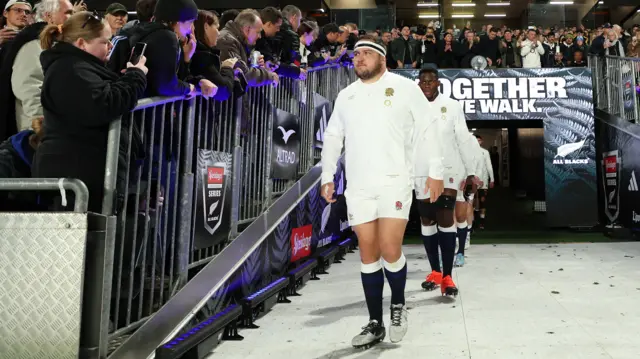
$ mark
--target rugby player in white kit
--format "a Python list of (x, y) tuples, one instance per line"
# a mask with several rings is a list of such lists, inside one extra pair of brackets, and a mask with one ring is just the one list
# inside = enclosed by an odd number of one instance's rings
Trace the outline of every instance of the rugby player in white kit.
[(353, 347), (366, 348), (383, 340), (386, 334), (383, 319), (382, 301), (385, 274), (392, 292), (389, 337), (393, 343), (401, 341), (407, 330), (407, 312), (404, 295), (407, 271), (406, 259), (402, 251), (402, 243), (412, 201), (414, 145), (416, 141), (424, 142), (422, 159), (428, 163), (428, 178), (424, 178), (426, 189), (430, 190), (432, 201), (436, 200), (443, 190), (441, 149), (438, 139), (437, 126), (433, 117), (425, 116), (428, 105), (420, 89), (413, 81), (386, 71), (386, 48), (365, 36), (355, 44), (353, 61), (358, 80), (340, 92), (337, 98), (334, 110), (324, 134), (322, 157), (322, 195), (330, 203), (334, 202), (334, 176), (344, 143), (347, 186), (345, 192), (349, 222), (357, 235), (361, 260), (361, 275), (370, 321), (352, 341)]
[[(432, 201), (425, 193), (423, 179), (419, 176), (425, 172), (422, 168), (425, 164), (420, 157), (424, 151), (419, 148), (416, 152), (416, 177), (415, 186), (422, 226), (422, 239), (432, 271), (421, 286), (426, 290), (433, 290), (440, 286), (442, 295), (457, 295), (458, 291), (452, 278), (456, 240), (457, 235), (466, 238), (467, 222), (467, 204), (464, 191), (475, 192), (477, 184), (475, 179), (477, 142), (467, 128), (465, 115), (459, 102), (439, 93), (440, 84), (437, 69), (422, 69), (419, 75), (419, 85), (431, 107), (430, 114), (437, 120), (444, 159), (444, 192), (437, 202)], [(438, 247), (442, 255), (442, 269), (440, 265)], [(454, 214), (457, 225), (454, 221)]]

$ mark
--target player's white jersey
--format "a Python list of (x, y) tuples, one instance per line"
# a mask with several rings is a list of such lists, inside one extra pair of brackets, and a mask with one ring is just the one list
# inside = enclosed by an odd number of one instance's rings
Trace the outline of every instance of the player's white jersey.
[(427, 163), (426, 170), (429, 176), (435, 179), (443, 179), (443, 171), (441, 149), (438, 137), (436, 120), (426, 115), (427, 101), (416, 83), (406, 78), (386, 71), (376, 83), (366, 84), (358, 80), (340, 92), (328, 125), (324, 133), (322, 156), (322, 184), (332, 182), (338, 159), (341, 154), (344, 141), (347, 187), (360, 189), (375, 188), (389, 184), (405, 183), (411, 187), (414, 174), (414, 154), (416, 142), (421, 142), (425, 153), (421, 159)]
[(477, 164), (476, 171), (476, 175), (483, 183), (482, 189), (485, 189), (489, 187), (489, 183), (494, 181), (494, 174), (490, 156), (489, 152), (485, 149), (479, 146), (479, 151), (480, 155), (476, 163)]
[[(469, 131), (466, 124), (466, 119), (462, 107), (458, 101), (439, 94), (433, 102), (428, 102), (430, 106), (429, 113), (434, 118), (438, 125), (440, 142), (442, 146), (443, 163), (445, 176), (471, 175), (475, 175), (477, 150), (477, 140)], [(421, 163), (418, 158), (416, 160), (417, 165)], [(421, 150), (416, 152), (420, 157)]]

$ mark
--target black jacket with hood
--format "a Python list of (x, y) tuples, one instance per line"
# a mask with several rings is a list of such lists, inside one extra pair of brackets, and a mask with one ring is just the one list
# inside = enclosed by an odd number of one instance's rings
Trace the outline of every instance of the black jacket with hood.
[(280, 51), (280, 62), (283, 64), (292, 64), (299, 59), (300, 55), (299, 51), (300, 47), (300, 39), (298, 34), (294, 31), (292, 26), (287, 19), (283, 19), (283, 22), (278, 32), (275, 36), (274, 41), (277, 44)]
[[(134, 109), (139, 99), (143, 96), (147, 82), (144, 73), (136, 68), (128, 69), (121, 77), (110, 71), (100, 59), (65, 42), (59, 42), (52, 49), (44, 51), (41, 55), (44, 77), (41, 99), (44, 111), (43, 136), (34, 160), (33, 173), (34, 177), (51, 178), (65, 177), (81, 179), (87, 186), (90, 194), (89, 211), (98, 212), (101, 208), (109, 123)], [(128, 138), (127, 134), (123, 133), (120, 138)], [(125, 133), (128, 126), (124, 124)]]
[(190, 94), (190, 84), (197, 86), (201, 78), (191, 76), (189, 68), (183, 60), (182, 50), (177, 36), (166, 24), (155, 22), (138, 24), (127, 31), (123, 31), (117, 36), (112, 39), (114, 46), (107, 66), (114, 72), (118, 73), (125, 68), (131, 54), (131, 50), (139, 41), (147, 44), (145, 55), (147, 61), (145, 65), (149, 69), (147, 77), (148, 85), (145, 93), (146, 97), (159, 96), (181, 96)]

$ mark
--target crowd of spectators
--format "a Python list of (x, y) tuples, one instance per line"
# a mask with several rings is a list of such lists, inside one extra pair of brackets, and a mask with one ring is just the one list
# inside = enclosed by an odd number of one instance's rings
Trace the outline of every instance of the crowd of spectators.
[(469, 22), (463, 29), (451, 28), (444, 29), (439, 22), (432, 22), (425, 26), (395, 28), (388, 32), (378, 31), (372, 32), (389, 48), (387, 66), (393, 68), (471, 68), (471, 60), (478, 55), (484, 57), (489, 68), (530, 68), (553, 67), (585, 67), (589, 54), (628, 57), (638, 57), (640, 53), (640, 26), (636, 25), (627, 32), (618, 25), (607, 24), (592, 30), (582, 27), (554, 28), (530, 27), (523, 29), (510, 29), (505, 26), (498, 27), (488, 24), (479, 29), (472, 29)]

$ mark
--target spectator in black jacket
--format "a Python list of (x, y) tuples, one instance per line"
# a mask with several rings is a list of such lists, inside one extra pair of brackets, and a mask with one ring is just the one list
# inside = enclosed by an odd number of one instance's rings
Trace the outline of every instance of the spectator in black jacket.
[(323, 27), (318, 37), (311, 46), (311, 51), (316, 58), (324, 58), (326, 63), (332, 63), (338, 61), (346, 51), (346, 47), (341, 47), (337, 51), (337, 42), (339, 37), (343, 31), (334, 23), (329, 23)]
[(302, 16), (301, 11), (298, 7), (291, 5), (287, 5), (282, 10), (283, 21), (280, 29), (275, 36), (275, 41), (278, 45), (280, 49), (280, 64), (293, 64), (299, 57), (299, 51), (300, 47), (299, 38), (297, 31), (301, 23)]
[(267, 7), (260, 11), (260, 15), (263, 25), (260, 39), (257, 41), (255, 49), (263, 55), (268, 68), (275, 72), (280, 76), (297, 79), (306, 79), (306, 71), (301, 69), (297, 66), (287, 63), (281, 63), (282, 48), (276, 38), (277, 33), (278, 33), (283, 22), (283, 17), (280, 11), (273, 7)]
[(194, 0), (158, 0), (154, 13), (155, 22), (138, 25), (132, 29), (131, 34), (128, 38), (117, 37), (113, 39), (114, 47), (109, 62), (109, 67), (118, 74), (123, 69), (131, 54), (131, 50), (139, 41), (147, 44), (145, 55), (148, 60), (146, 64), (149, 70), (146, 96), (179, 96), (194, 95), (199, 88), (208, 97), (215, 95), (216, 86), (208, 80), (191, 76), (188, 65), (196, 49), (196, 40), (192, 32), (193, 23), (197, 18), (198, 10)]
[(499, 39), (497, 38), (496, 29), (492, 27), (490, 27), (486, 35), (480, 37), (480, 41), (477, 47), (477, 54), (482, 56), (487, 59), (488, 66), (494, 68), (500, 65), (501, 61), (501, 57), (499, 47)]
[[(397, 62), (398, 68), (416, 68), (418, 61), (417, 55), (424, 53), (421, 51), (421, 45), (416, 42), (411, 35), (410, 29), (407, 25), (402, 28), (401, 36), (392, 42), (391, 46), (392, 50), (393, 59)], [(435, 47), (435, 39), (433, 43)]]
[(234, 76), (234, 68), (238, 59), (236, 58), (230, 58), (221, 63), (220, 58), (220, 51), (216, 49), (219, 32), (219, 22), (217, 16), (213, 13), (208, 11), (198, 10), (198, 18), (194, 24), (194, 31), (197, 42), (195, 53), (191, 60), (190, 67), (191, 73), (195, 76), (201, 76), (209, 80), (215, 84), (218, 89), (213, 98), (219, 101), (227, 100), (234, 92), (234, 87), (239, 86), (236, 82)]
[(477, 54), (478, 42), (476, 34), (473, 30), (468, 30), (465, 35), (465, 40), (461, 43), (460, 50), (460, 64), (461, 68), (471, 68), (471, 61)]
[[(438, 53), (438, 46), (439, 40), (433, 28), (429, 28), (425, 29), (418, 29), (417, 35), (420, 39), (419, 41), (415, 41), (415, 54), (416, 66), (422, 68), (430, 68), (437, 69), (439, 64)], [(400, 43), (397, 41), (403, 40), (402, 36), (399, 40), (395, 41), (397, 47)]]
[(443, 40), (437, 44), (438, 48), (438, 67), (442, 69), (448, 69), (455, 68), (459, 67), (458, 56), (460, 50), (457, 43), (453, 39), (453, 34), (449, 33), (445, 33)]
[(41, 56), (44, 75), (41, 100), (44, 110), (44, 135), (36, 153), (33, 168), (33, 176), (41, 178), (76, 178), (82, 180), (89, 189), (89, 211), (100, 212), (103, 198), (104, 175), (109, 124), (132, 110), (143, 95), (146, 84), (146, 60), (143, 56), (136, 65), (129, 63), (121, 78), (104, 66), (110, 47), (111, 29), (100, 19), (87, 11), (73, 14), (62, 26), (48, 25), (41, 35), (41, 45), (44, 51)]

